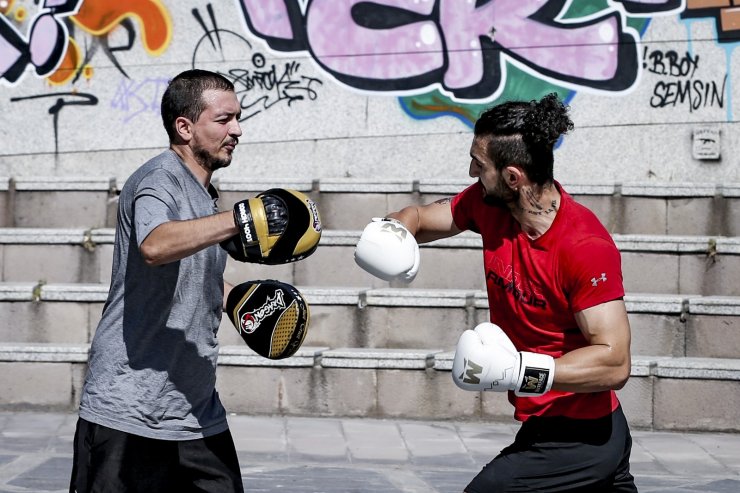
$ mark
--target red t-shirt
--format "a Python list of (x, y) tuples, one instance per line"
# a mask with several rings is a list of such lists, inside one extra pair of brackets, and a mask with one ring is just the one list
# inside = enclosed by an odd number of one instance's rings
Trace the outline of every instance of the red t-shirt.
[[(592, 212), (576, 202), (555, 182), (561, 196), (560, 207), (552, 224), (546, 233), (534, 240), (528, 238), (508, 209), (484, 204), (481, 185), (477, 183), (470, 186), (453, 198), (451, 205), (454, 222), (460, 230), (470, 230), (482, 234), (484, 265), (491, 322), (500, 326), (518, 350), (547, 354), (555, 358), (588, 344), (576, 323), (574, 313), (624, 296), (620, 254), (610, 235)], [(509, 391), (509, 399), (515, 408), (515, 418), (524, 422), (531, 416), (562, 416), (585, 419), (603, 417), (617, 408), (618, 401), (614, 391), (579, 393), (551, 391), (539, 397), (518, 397)]]

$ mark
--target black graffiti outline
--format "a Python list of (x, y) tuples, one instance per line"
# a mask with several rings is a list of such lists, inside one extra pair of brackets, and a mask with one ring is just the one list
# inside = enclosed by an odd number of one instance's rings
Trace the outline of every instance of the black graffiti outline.
[[(131, 19), (127, 18), (123, 18), (117, 25), (124, 29), (127, 35), (127, 40), (125, 44), (118, 46), (111, 46), (109, 43), (109, 33), (102, 35), (92, 35), (90, 45), (86, 46), (84, 58), (82, 62), (76, 70), (72, 83), (76, 83), (82, 74), (85, 66), (91, 62), (100, 47), (106, 57), (124, 77), (130, 78), (126, 71), (115, 56), (115, 52), (122, 51), (130, 51), (135, 46), (136, 32), (135, 25)], [(68, 20), (65, 20), (71, 37), (76, 39), (76, 31), (74, 23)]]
[[(318, 94), (312, 86), (316, 84), (323, 85), (322, 81), (313, 77), (302, 76), (297, 80), (291, 78), (300, 69), (300, 63), (296, 61), (285, 62), (283, 73), (278, 75), (278, 67), (273, 63), (267, 70), (261, 71), (239, 68), (233, 68), (225, 72), (216, 71), (229, 79), (235, 86), (235, 91), (238, 97), (242, 111), (241, 122), (251, 118), (279, 103), (287, 101), (286, 105), (291, 106), (293, 102), (306, 99), (313, 100), (318, 99)], [(212, 5), (208, 3), (206, 8), (212, 27), (208, 27), (197, 8), (193, 8), (191, 12), (205, 33), (198, 41), (194, 49), (191, 64), (192, 68), (196, 68), (196, 55), (201, 44), (207, 40), (214, 50), (223, 50), (222, 35), (227, 34), (235, 37), (246, 45), (249, 50), (253, 50), (252, 44), (243, 36), (230, 30), (219, 28)], [(247, 101), (248, 93), (256, 87), (267, 90), (274, 90), (275, 98), (270, 98), (269, 94), (262, 95), (251, 101)], [(264, 54), (255, 51), (252, 56), (252, 64), (259, 69), (266, 65)], [(295, 94), (297, 91), (304, 94)]]
[[(52, 115), (53, 121), (54, 140), (55, 146), (54, 155), (58, 154), (58, 122), (59, 114), (65, 106), (96, 106), (99, 101), (97, 97), (91, 94), (75, 92), (63, 92), (61, 93), (45, 94), (28, 96), (14, 97), (10, 98), (10, 102), (19, 102), (21, 101), (56, 97), (58, 98), (54, 105), (49, 108), (48, 112)], [(79, 97), (84, 101), (68, 101), (63, 99), (63, 96)]]

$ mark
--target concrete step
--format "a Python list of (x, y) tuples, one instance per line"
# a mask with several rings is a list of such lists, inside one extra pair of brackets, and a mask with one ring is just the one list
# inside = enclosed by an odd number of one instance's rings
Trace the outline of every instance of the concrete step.
[[(613, 233), (628, 234), (740, 236), (740, 184), (635, 182), (631, 183), (565, 183), (564, 187), (579, 201), (590, 207)], [(227, 210), (235, 201), (273, 187), (293, 188), (308, 194), (316, 200), (326, 229), (362, 229), (370, 217), (380, 216), (409, 204), (422, 204), (457, 193), (473, 181), (439, 180), (381, 180), (373, 181), (327, 177), (313, 180), (262, 179), (258, 180), (216, 179), (213, 184), (221, 191), (221, 208)], [(0, 227), (63, 227), (97, 228), (114, 226), (117, 195), (124, 182), (107, 177), (73, 177), (30, 177), (0, 178)]]
[[(298, 286), (309, 304), (311, 311), (311, 324), (304, 344), (310, 346), (404, 349), (430, 346), (429, 340), (442, 350), (453, 350), (461, 331), (489, 319), (486, 292), (473, 290), (430, 290), (383, 288), (327, 288)], [(677, 357), (740, 358), (740, 297), (637, 294), (628, 294), (625, 299), (632, 328), (632, 352), (636, 355)], [(60, 284), (0, 283), (0, 342), (9, 343), (89, 343), (99, 320), (108, 289), (105, 284)], [(223, 345), (244, 345), (228, 318), (224, 318), (219, 331), (219, 339)]]
[[(453, 353), (439, 349), (391, 349), (303, 347), (292, 358), (276, 361), (261, 358), (242, 346), (221, 346), (217, 385), (222, 400), (229, 412), (276, 415), (355, 416), (388, 418), (459, 419), (511, 420), (512, 410), (504, 394), (492, 392), (466, 392), (456, 388), (450, 376)], [(626, 386), (618, 393), (632, 427), (660, 430), (740, 432), (740, 358), (707, 358), (638, 356), (633, 358), (631, 377)], [(86, 366), (87, 344), (0, 344), (0, 409), (73, 410), (78, 403)]]
[[(614, 239), (622, 254), (625, 289), (630, 292), (740, 296), (740, 237), (644, 235), (615, 235)], [(109, 283), (115, 230), (109, 228), (93, 229), (0, 228), (0, 255), (3, 260), (0, 281), (11, 282), (88, 283)], [(278, 266), (266, 266), (240, 263), (229, 259), (225, 275), (228, 281), (238, 283), (248, 279), (276, 278), (295, 285), (326, 286), (389, 287), (389, 283), (375, 278), (358, 268), (353, 260), (354, 248), (361, 234), (361, 230), (324, 230), (318, 250), (312, 256), (300, 262)], [(454, 237), (421, 246), (421, 270), (411, 285), (391, 284), (396, 287), (440, 289), (484, 289), (480, 236), (467, 232)]]

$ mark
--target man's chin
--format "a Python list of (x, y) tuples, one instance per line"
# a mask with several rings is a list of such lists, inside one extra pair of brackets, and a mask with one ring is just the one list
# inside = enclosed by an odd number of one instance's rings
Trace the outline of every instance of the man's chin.
[(502, 198), (490, 195), (485, 195), (483, 198), (483, 202), (488, 205), (503, 208), (507, 208), (507, 202), (504, 200)]

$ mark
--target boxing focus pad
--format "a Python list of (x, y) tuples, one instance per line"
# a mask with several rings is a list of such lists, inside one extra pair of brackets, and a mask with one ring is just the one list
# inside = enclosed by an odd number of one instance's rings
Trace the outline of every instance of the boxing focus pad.
[(313, 253), (317, 247), (321, 236), (322, 226), (318, 210), (314, 201), (300, 192), (290, 189), (274, 188), (258, 194), (255, 198), (239, 201), (234, 206), (234, 218), (240, 233), (220, 244), (237, 261), (275, 265), (297, 261), (307, 257)]
[(233, 287), (227, 299), (226, 311), (229, 318), (246, 344), (259, 355), (271, 359), (282, 359), (292, 356), (300, 347), (306, 335), (310, 320), (310, 311), (307, 303), (299, 291), (291, 285), (274, 280), (258, 280), (243, 283)]
[(491, 323), (481, 323), (472, 330), (464, 331), (458, 342), (453, 362), (452, 374), (455, 384), (464, 390), (479, 391), (506, 391), (513, 390), (517, 396), (531, 397), (542, 395), (551, 389), (554, 378), (555, 363), (552, 356), (530, 352), (519, 352), (501, 328)]
[(415, 278), (419, 268), (420, 258), (419, 247), (414, 237), (399, 220), (388, 218), (373, 218), (372, 222), (366, 226), (356, 246), (354, 257), (356, 262), (362, 269), (379, 278), (387, 281), (398, 280), (409, 283)]

